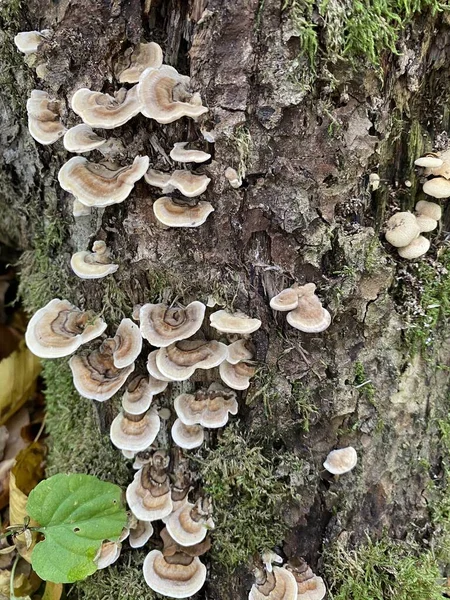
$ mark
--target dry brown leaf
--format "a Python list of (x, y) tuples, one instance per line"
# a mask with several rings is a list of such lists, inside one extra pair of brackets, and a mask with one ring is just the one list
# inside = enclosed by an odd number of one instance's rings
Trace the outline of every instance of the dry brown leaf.
[[(16, 568), (14, 578), (14, 595), (17, 597), (22, 597), (27, 596), (35, 592), (41, 586), (41, 580), (32, 570), (30, 565), (23, 560), (20, 560)], [(6, 569), (0, 571), (0, 595), (4, 595), (8, 598), (10, 598), (10, 587), (11, 571)]]
[(23, 339), (19, 345), (18, 349), (11, 354), (6, 359), (0, 361), (0, 380), (2, 383), (0, 390), (0, 425), (4, 424), (35, 392), (36, 388), (36, 381), (40, 371), (41, 367), (39, 359), (32, 354), (26, 346)]

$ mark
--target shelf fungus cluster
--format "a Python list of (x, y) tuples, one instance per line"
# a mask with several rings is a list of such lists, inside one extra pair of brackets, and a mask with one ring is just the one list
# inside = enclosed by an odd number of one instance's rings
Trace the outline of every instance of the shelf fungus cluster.
[(110, 262), (109, 252), (104, 241), (95, 241), (92, 248), (92, 252), (82, 251), (75, 253), (72, 257), (70, 263), (72, 269), (77, 276), (83, 279), (99, 279), (104, 277), (117, 271), (119, 265)]
[(434, 198), (443, 199), (450, 197), (450, 149), (440, 153), (429, 153), (422, 157), (418, 158), (415, 162), (416, 166), (424, 168), (424, 175), (431, 178), (426, 181), (423, 186), (424, 193)]
[(430, 240), (421, 234), (425, 232), (430, 232), (437, 228), (438, 222), (441, 218), (442, 214), (442, 209), (438, 204), (422, 200), (416, 204), (415, 214), (408, 211), (399, 212), (394, 214), (387, 222), (385, 234), (385, 238), (390, 244), (398, 249), (398, 254), (403, 258), (411, 260), (419, 257), (425, 254), (430, 248)]
[(315, 293), (316, 287), (314, 283), (308, 283), (302, 286), (295, 284), (291, 287), (284, 290), (270, 300), (270, 304), (271, 308), (276, 311), (287, 312), (287, 322), (294, 328), (307, 333), (318, 333), (327, 329), (331, 323), (331, 315), (322, 305)]
[(36, 141), (44, 145), (49, 145), (54, 143), (66, 133), (66, 129), (61, 120), (60, 111), (61, 113), (61, 105), (59, 101), (51, 97), (47, 92), (38, 90), (32, 90), (31, 95), (27, 102), (28, 128), (31, 135)]

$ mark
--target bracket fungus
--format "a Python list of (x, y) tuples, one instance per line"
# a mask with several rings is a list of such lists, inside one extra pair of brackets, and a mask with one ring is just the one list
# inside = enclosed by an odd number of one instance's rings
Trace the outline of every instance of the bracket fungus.
[(84, 216), (88, 216), (92, 213), (91, 207), (85, 205), (75, 198), (73, 202), (73, 206), (72, 213), (75, 218)]
[(415, 161), (416, 166), (420, 166), (425, 167), (424, 176), (431, 176), (443, 177), (446, 179), (450, 179), (450, 150), (445, 151), (440, 153), (432, 153), (420, 158)]
[(149, 160), (147, 156), (137, 156), (131, 165), (117, 169), (109, 169), (104, 165), (89, 162), (85, 157), (77, 156), (72, 158), (62, 166), (58, 174), (58, 179), (62, 188), (71, 193), (82, 203), (88, 206), (103, 207), (122, 202), (128, 197), (137, 181), (142, 178), (148, 167)]
[(103, 402), (109, 399), (120, 389), (134, 369), (134, 363), (122, 369), (117, 368), (114, 364), (113, 356), (116, 346), (114, 339), (106, 339), (98, 349), (84, 355), (76, 355), (71, 358), (69, 363), (73, 376), (74, 385), (80, 395), (86, 398)]
[(146, 182), (150, 185), (162, 189), (163, 193), (170, 193), (176, 189), (189, 198), (193, 198), (202, 194), (207, 188), (211, 180), (210, 178), (203, 174), (199, 175), (186, 170), (176, 170), (172, 173), (167, 173), (153, 169), (148, 169), (145, 178)]
[(141, 111), (144, 116), (151, 118), (162, 124), (172, 123), (184, 116), (196, 119), (209, 110), (198, 102), (198, 95), (190, 93), (189, 88), (190, 78), (179, 74), (174, 68), (164, 64), (160, 69), (147, 68), (140, 77), (138, 87), (138, 94), (142, 106)]
[(228, 352), (227, 361), (232, 364), (236, 364), (241, 361), (250, 360), (254, 357), (255, 352), (255, 348), (252, 342), (248, 339), (240, 339), (228, 345)]
[(32, 353), (41, 358), (57, 358), (67, 356), (73, 353), (82, 345), (100, 336), (105, 330), (107, 325), (101, 318), (97, 317), (90, 311), (82, 311), (66, 300), (54, 299), (45, 306), (37, 311), (29, 321), (25, 335), (26, 344)]
[(424, 193), (435, 198), (446, 198), (450, 197), (450, 181), (443, 177), (436, 177), (426, 181), (423, 186)]
[(106, 568), (117, 561), (121, 553), (121, 548), (122, 546), (120, 542), (107, 541), (102, 544), (93, 560), (97, 566), (98, 570)]
[(255, 569), (255, 582), (252, 587), (248, 596), (249, 600), (297, 600), (297, 583), (293, 574), (284, 567), (274, 567), (272, 571), (268, 572), (260, 568)]
[(164, 193), (169, 193), (173, 191), (174, 187), (170, 184), (171, 174), (161, 171), (149, 168), (144, 176), (145, 181), (150, 185), (154, 187), (160, 188)]
[(142, 349), (142, 337), (138, 326), (129, 318), (124, 318), (120, 323), (113, 339), (115, 344), (113, 355), (114, 366), (117, 368), (123, 368), (128, 366), (135, 362)]
[[(141, 307), (139, 313), (140, 328), (143, 338), (155, 347), (165, 347), (177, 341), (186, 339), (195, 334), (200, 328), (202, 324), (206, 308), (204, 304), (198, 301), (194, 301), (184, 308), (177, 308), (169, 307), (164, 304), (146, 304)], [(160, 378), (152, 373), (151, 373), (155, 377)]]
[(432, 219), (438, 221), (442, 218), (442, 209), (439, 204), (432, 202), (422, 200), (417, 203), (415, 207), (416, 215), (419, 217), (427, 217)]
[(221, 387), (217, 390), (217, 386), (213, 386), (208, 390), (199, 390), (193, 394), (182, 394), (176, 397), (174, 401), (174, 408), (179, 419), (186, 425), (193, 425), (198, 424), (206, 428), (219, 428), (225, 426), (229, 419), (229, 414), (236, 415), (238, 411), (238, 405), (235, 392)]
[(109, 252), (104, 241), (95, 241), (92, 248), (92, 252), (86, 251), (81, 251), (72, 255), (70, 263), (72, 269), (76, 275), (82, 279), (99, 279), (118, 271), (119, 265), (110, 262), (109, 256)]
[(172, 598), (189, 598), (200, 590), (204, 584), (206, 579), (206, 567), (203, 565), (198, 557), (191, 557), (184, 553), (177, 553), (172, 556), (165, 557), (161, 551), (157, 550), (153, 550), (145, 557), (143, 568), (144, 577), (147, 584), (152, 590), (164, 596)]
[(238, 362), (237, 364), (232, 364), (227, 361), (225, 361), (219, 365), (219, 373), (222, 380), (227, 386), (235, 390), (240, 390), (240, 391), (248, 389), (250, 383), (250, 379), (256, 374), (256, 369), (245, 361)]
[(305, 333), (319, 333), (327, 329), (331, 323), (331, 314), (323, 307), (321, 302), (315, 294), (316, 285), (311, 282), (302, 286), (298, 286), (296, 290), (298, 298), (298, 304), (297, 308), (289, 312), (286, 318), (288, 323), (293, 327)]
[(66, 150), (73, 153), (81, 153), (88, 152), (101, 146), (106, 143), (106, 139), (96, 134), (88, 124), (80, 124), (73, 127), (66, 132), (63, 139), (63, 143)]
[(298, 286), (295, 285), (290, 288), (285, 289), (275, 296), (270, 300), (270, 307), (274, 310), (282, 312), (294, 310), (298, 307), (299, 298), (297, 292)]
[(188, 502), (172, 513), (166, 521), (166, 525), (167, 531), (173, 540), (180, 545), (186, 547), (192, 546), (198, 544), (204, 540), (209, 530), (214, 528), (214, 522), (211, 517), (212, 511), (212, 505), (210, 499), (206, 498), (199, 498), (195, 504)]
[(71, 104), (72, 110), (87, 124), (94, 128), (111, 129), (122, 126), (141, 111), (141, 103), (138, 94), (137, 85), (128, 90), (123, 88), (116, 92), (114, 97), (100, 92), (92, 91), (86, 88), (82, 88), (76, 91), (72, 97)]
[(40, 32), (36, 31), (19, 32), (14, 38), (14, 42), (18, 50), (24, 54), (27, 55), (33, 54), (37, 52), (39, 44), (42, 43), (51, 32), (50, 30), (44, 30)]
[(242, 179), (234, 168), (230, 167), (226, 168), (226, 169), (224, 174), (226, 179), (228, 180), (231, 187), (236, 189), (242, 186)]
[(174, 144), (173, 148), (170, 152), (170, 156), (174, 161), (184, 163), (203, 163), (211, 158), (211, 154), (198, 150), (194, 149), (190, 149), (186, 148), (189, 142), (179, 142)]
[(251, 334), (261, 327), (261, 321), (258, 319), (252, 318), (241, 312), (230, 313), (225, 310), (220, 310), (210, 314), (210, 326), (223, 333), (233, 333), (241, 335)]
[(118, 74), (118, 81), (121, 83), (137, 83), (143, 72), (148, 68), (158, 69), (162, 66), (163, 60), (163, 53), (161, 47), (156, 42), (151, 42), (147, 43), (139, 43), (132, 51), (129, 57), (129, 62), (127, 67)]
[(301, 559), (293, 559), (288, 562), (287, 568), (293, 575), (297, 583), (297, 600), (323, 600), (326, 593), (326, 587), (322, 578), (315, 575), (311, 569), (305, 561)]
[(417, 166), (427, 168), (438, 168), (442, 166), (444, 161), (435, 154), (431, 153), (426, 155), (415, 160), (414, 164)]
[(180, 340), (166, 347), (160, 348), (156, 355), (156, 363), (159, 370), (164, 376), (169, 378), (174, 381), (183, 381), (190, 378), (194, 373), (196, 369), (210, 369), (220, 365), (226, 359), (227, 353), (227, 346), (220, 342), (213, 340), (209, 341), (201, 340)]
[(168, 227), (183, 227), (192, 228), (197, 227), (203, 224), (214, 210), (213, 206), (208, 201), (201, 201), (192, 203), (184, 200), (179, 200), (175, 198), (165, 197), (160, 197), (153, 204), (153, 210), (156, 218), (159, 222)]
[(420, 228), (415, 217), (412, 213), (405, 211), (407, 212), (399, 212), (393, 215), (387, 222), (385, 236), (386, 240), (394, 247), (402, 247), (406, 246), (414, 240), (420, 233)]
[(196, 448), (202, 445), (204, 440), (204, 430), (202, 426), (197, 424), (193, 425), (187, 425), (182, 422), (181, 419), (177, 418), (172, 425), (171, 434), (174, 443), (181, 448), (189, 450)]
[(148, 356), (147, 365), (147, 369), (151, 377), (159, 381), (166, 383), (173, 381), (169, 378), (164, 376), (160, 371), (157, 366), (156, 361), (156, 356), (159, 350), (155, 350), (150, 352)]
[(154, 529), (151, 523), (145, 521), (137, 520), (136, 525), (130, 529), (129, 542), (131, 548), (141, 548), (146, 544), (153, 534)]
[(430, 241), (425, 237), (420, 235), (409, 244), (406, 246), (398, 249), (398, 254), (403, 258), (410, 260), (415, 259), (425, 254), (429, 250), (430, 246)]
[(113, 421), (110, 428), (110, 438), (112, 443), (119, 449), (137, 452), (147, 449), (154, 441), (160, 429), (160, 419), (155, 409), (150, 410), (140, 414), (131, 414), (124, 411), (119, 413)]
[(139, 414), (148, 410), (153, 400), (153, 396), (160, 393), (165, 390), (167, 386), (167, 382), (163, 382), (151, 377), (147, 377), (143, 375), (136, 375), (129, 383), (122, 399), (122, 406), (125, 411), (131, 414)]
[(150, 461), (137, 471), (132, 482), (128, 487), (126, 493), (127, 502), (131, 510), (137, 519), (145, 521), (154, 521), (168, 516), (173, 510), (171, 495), (170, 482), (168, 474), (169, 459), (164, 451), (155, 451), (152, 456)]
[(329, 453), (323, 465), (326, 470), (335, 475), (340, 475), (350, 471), (357, 465), (357, 451), (352, 447), (350, 446), (345, 448), (334, 450)]
[(65, 134), (66, 129), (61, 121), (60, 114), (60, 102), (50, 97), (48, 93), (40, 90), (32, 90), (26, 106), (28, 117), (28, 128), (31, 135), (36, 141), (44, 145), (48, 145), (52, 144)]

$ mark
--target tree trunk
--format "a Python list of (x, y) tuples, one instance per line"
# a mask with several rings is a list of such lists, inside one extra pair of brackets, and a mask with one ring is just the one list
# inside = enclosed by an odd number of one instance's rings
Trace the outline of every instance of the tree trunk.
[[(447, 415), (449, 329), (448, 208), (439, 229), (429, 234), (432, 244), (427, 255), (415, 261), (402, 260), (384, 240), (383, 226), (396, 209), (411, 210), (422, 195), (421, 173), (412, 162), (425, 151), (448, 149), (450, 33), (448, 12), (433, 12), (434, 1), (415, 3), (424, 9), (405, 16), (402, 2), (392, 2), (404, 22), (392, 43), (376, 37), (375, 57), (363, 49), (372, 32), (361, 30), (362, 45), (350, 46), (350, 5), (343, 0), (330, 0), (324, 8), (310, 1), (250, 0), (127, 0), (30, 1), (6, 0), (0, 5), (2, 73), (0, 145), (3, 155), (0, 189), (2, 246), (23, 250), (21, 289), (25, 306), (32, 312), (59, 294), (80, 306), (104, 312), (113, 332), (122, 315), (130, 316), (133, 305), (155, 301), (187, 303), (197, 300), (244, 312), (263, 321), (254, 336), (258, 372), (248, 391), (240, 393), (237, 425), (229, 425), (229, 443), (242, 441), (248, 453), (255, 447), (266, 460), (267, 476), (291, 491), (263, 517), (281, 526), (255, 542), (251, 522), (241, 532), (250, 542), (232, 558), (225, 532), (247, 509), (231, 502), (227, 525), (210, 484), (213, 477), (205, 462), (227, 457), (222, 436), (211, 435), (192, 466), (200, 472), (198, 484), (211, 492), (221, 521), (213, 537), (208, 583), (199, 597), (244, 600), (251, 586), (251, 556), (269, 541), (286, 558), (300, 556), (327, 579), (327, 565), (321, 554), (337, 540), (352, 548), (386, 533), (396, 541), (412, 536), (426, 552), (438, 527), (430, 515), (433, 484), (445, 485), (443, 420)], [(151, 210), (156, 191), (141, 180), (128, 200), (76, 221), (71, 216), (73, 198), (58, 187), (57, 172), (68, 157), (61, 142), (45, 147), (33, 142), (27, 130), (25, 104), (32, 88), (45, 89), (66, 103), (65, 125), (81, 122), (70, 110), (69, 98), (80, 87), (111, 93), (119, 88), (113, 69), (124, 49), (150, 39), (162, 44), (165, 62), (190, 75), (210, 113), (200, 124), (186, 118), (166, 126), (140, 115), (107, 135), (122, 140), (121, 163), (128, 164), (139, 154), (147, 154), (154, 168), (175, 168), (167, 155), (175, 142), (203, 140), (200, 128), (214, 132), (215, 144), (203, 142), (213, 161), (197, 169), (213, 179), (204, 196), (216, 209), (203, 226), (190, 229), (160, 229)], [(90, 426), (95, 433), (94, 409), (104, 434), (118, 403), (98, 406), (75, 397), (63, 429), (59, 412), (74, 395), (47, 364), (50, 444), (49, 472), (82, 470), (125, 485), (132, 472), (100, 433), (70, 449), (68, 439), (81, 439)], [(304, 334), (287, 325), (285, 314), (270, 310), (269, 299), (293, 283), (315, 282), (321, 300), (332, 316), (331, 328), (320, 334)], [(69, 590), (69, 597), (90, 598), (151, 598), (138, 569), (143, 555), (124, 551), (120, 564)], [(74, 279), (67, 264), (73, 251), (88, 249), (95, 239), (105, 239), (121, 267), (113, 277), (89, 283)], [(54, 33), (40, 47), (35, 61), (46, 65), (45, 78), (39, 81), (11, 42), (15, 32), (48, 29)], [(330, 450), (351, 445), (358, 450), (358, 465), (351, 473), (333, 479), (321, 467)], [(244, 176), (242, 186), (233, 190), (223, 174), (231, 166)], [(217, 373), (204, 372), (192, 382), (198, 387), (216, 379)], [(369, 173), (378, 173), (381, 185), (374, 191), (369, 182)], [(98, 161), (103, 157), (95, 150), (89, 158)], [(170, 405), (170, 391), (162, 402)], [(67, 371), (66, 360), (57, 367)]]

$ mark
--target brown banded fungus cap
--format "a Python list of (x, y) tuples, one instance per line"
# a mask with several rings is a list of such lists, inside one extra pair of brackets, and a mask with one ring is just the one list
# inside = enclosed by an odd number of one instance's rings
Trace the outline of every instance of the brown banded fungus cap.
[(287, 568), (293, 574), (297, 584), (298, 595), (296, 600), (323, 600), (326, 593), (326, 587), (322, 578), (315, 575), (311, 569), (303, 559), (294, 559), (289, 561)]
[(122, 406), (125, 411), (131, 414), (139, 414), (149, 409), (153, 399), (153, 395), (160, 393), (167, 387), (167, 382), (161, 382), (151, 377), (147, 377), (143, 375), (136, 375), (129, 383), (122, 399)]
[(51, 98), (48, 93), (38, 90), (32, 90), (31, 95), (27, 102), (28, 124), (28, 128), (31, 135), (36, 141), (44, 145), (52, 144), (65, 134), (66, 130), (60, 118), (60, 102)]
[(132, 482), (128, 487), (126, 493), (127, 502), (131, 510), (138, 520), (153, 521), (164, 518), (172, 512), (173, 508), (168, 471), (169, 460), (164, 451), (155, 451), (150, 461), (137, 471)]
[(73, 127), (66, 132), (63, 139), (63, 143), (66, 150), (73, 153), (79, 153), (88, 152), (101, 146), (106, 143), (106, 139), (96, 134), (89, 125), (84, 124), (80, 124)]
[(41, 32), (35, 31), (19, 32), (14, 38), (14, 42), (16, 46), (19, 51), (26, 55), (33, 54), (37, 52), (39, 44), (43, 41), (50, 32), (50, 30), (44, 30)]
[(120, 389), (134, 369), (134, 364), (122, 369), (117, 368), (114, 364), (113, 355), (116, 345), (113, 339), (106, 339), (98, 349), (84, 355), (78, 355), (74, 356), (70, 359), (69, 363), (73, 376), (74, 385), (80, 395), (86, 398), (103, 402), (109, 399)]
[(41, 358), (57, 358), (67, 356), (73, 353), (82, 345), (101, 335), (105, 330), (107, 325), (101, 318), (97, 317), (90, 311), (84, 312), (79, 309), (66, 300), (54, 299), (35, 313), (29, 322), (25, 335), (25, 341), (30, 351)]
[(155, 379), (156, 381), (160, 381), (166, 383), (174, 381), (169, 378), (165, 377), (159, 370), (156, 363), (156, 357), (158, 350), (151, 351), (148, 356), (147, 369), (151, 377)]
[(241, 312), (230, 313), (224, 310), (220, 310), (210, 314), (210, 326), (224, 333), (234, 333), (244, 335), (252, 333), (261, 327), (261, 321), (258, 319), (252, 318)]
[(228, 345), (228, 352), (227, 361), (232, 364), (236, 364), (241, 361), (250, 360), (254, 357), (255, 352), (255, 348), (253, 344), (250, 340), (246, 339), (240, 339)]
[(184, 116), (190, 117), (195, 119), (208, 112), (207, 108), (198, 103), (198, 97), (191, 94), (188, 90), (190, 78), (179, 74), (173, 67), (164, 65), (159, 69), (146, 69), (142, 74), (139, 80), (138, 89), (139, 98), (142, 105), (141, 111), (144, 116), (151, 118), (162, 124), (172, 123)]
[(297, 600), (297, 583), (292, 573), (283, 567), (274, 567), (271, 573), (261, 569), (255, 569), (255, 582), (252, 587), (248, 596), (249, 600)]
[(411, 212), (398, 212), (391, 217), (387, 222), (385, 237), (390, 244), (395, 247), (401, 247), (406, 246), (420, 234), (420, 228), (417, 223), (416, 218)]
[(173, 191), (174, 187), (170, 183), (171, 178), (171, 174), (163, 172), (158, 170), (152, 169), (148, 169), (144, 176), (145, 181), (150, 185), (162, 189), (163, 193), (169, 193)]
[(199, 498), (195, 504), (188, 502), (170, 515), (166, 522), (167, 531), (173, 540), (182, 546), (187, 547), (198, 544), (204, 540), (209, 530), (214, 528), (214, 522), (211, 517), (212, 511), (212, 505), (210, 499), (206, 498)]
[(129, 543), (131, 548), (141, 548), (146, 544), (153, 534), (154, 530), (152, 525), (150, 522), (139, 520), (138, 519), (136, 525), (130, 529)]
[[(164, 347), (168, 346), (174, 342), (188, 338), (195, 334), (200, 328), (202, 324), (206, 308), (204, 304), (198, 301), (194, 301), (184, 308), (171, 308), (164, 304), (146, 304), (141, 307), (139, 314), (140, 328), (143, 338), (155, 347)], [(151, 373), (154, 377), (159, 377)]]
[(186, 227), (190, 228), (197, 227), (203, 224), (214, 210), (213, 206), (208, 201), (200, 201), (193, 204), (168, 197), (160, 197), (153, 204), (153, 210), (156, 218), (159, 222), (168, 227)]
[(97, 566), (97, 569), (102, 569), (106, 568), (117, 561), (120, 555), (121, 551), (122, 544), (117, 542), (109, 541), (103, 543), (98, 551), (96, 556), (94, 557), (94, 561)]
[(299, 300), (297, 308), (287, 314), (287, 322), (293, 327), (303, 332), (310, 333), (318, 333), (327, 329), (331, 323), (331, 316), (329, 312), (323, 308), (319, 299), (315, 294), (316, 284), (309, 283), (297, 288), (297, 292)]
[(229, 419), (229, 414), (236, 415), (238, 411), (238, 406), (235, 391), (223, 389), (198, 390), (195, 394), (182, 394), (176, 397), (174, 401), (174, 408), (180, 420), (186, 425), (193, 425), (198, 424), (208, 428), (219, 428), (225, 426)]
[[(210, 550), (211, 546), (211, 541), (209, 535), (201, 542), (197, 544), (189, 546), (183, 546), (176, 542), (170, 535), (166, 527), (161, 530), (160, 534), (163, 544), (163, 555), (168, 558), (181, 553), (191, 557), (201, 556)], [(170, 517), (164, 519), (165, 523)]]
[(231, 187), (235, 188), (236, 189), (242, 186), (242, 179), (239, 175), (237, 171), (231, 167), (228, 167), (225, 171), (225, 177), (229, 182)]
[(211, 158), (211, 154), (199, 150), (193, 149), (187, 149), (186, 147), (189, 142), (179, 142), (174, 144), (174, 146), (170, 153), (170, 157), (177, 162), (188, 163), (192, 162), (197, 163), (203, 163)]
[(425, 254), (429, 250), (430, 246), (430, 241), (425, 237), (420, 235), (409, 244), (406, 246), (398, 249), (398, 254), (403, 258), (411, 260), (419, 257)]
[(156, 363), (158, 368), (163, 375), (170, 378), (174, 381), (184, 381), (193, 375), (196, 369), (210, 369), (219, 365), (226, 359), (227, 353), (227, 346), (221, 342), (200, 340), (180, 340), (166, 347), (161, 348), (156, 355)]
[(89, 207), (80, 202), (75, 198), (73, 202), (73, 208), (72, 213), (75, 218), (85, 216), (89, 216), (91, 213), (91, 207)]
[(110, 438), (112, 443), (119, 449), (137, 452), (147, 449), (154, 441), (160, 429), (160, 420), (156, 410), (152, 409), (144, 413), (136, 415), (124, 412), (119, 413), (112, 423), (110, 430)]
[(167, 597), (174, 598), (189, 598), (200, 590), (204, 584), (206, 579), (206, 567), (203, 565), (198, 557), (190, 557), (183, 553), (177, 553), (170, 557), (164, 557), (163, 553), (158, 550), (152, 550), (146, 557), (144, 561), (143, 568), (144, 577), (147, 584), (153, 591)]
[(87, 124), (94, 128), (111, 129), (122, 126), (141, 111), (141, 103), (138, 96), (137, 85), (129, 90), (123, 88), (116, 93), (115, 97), (99, 92), (92, 91), (86, 88), (82, 88), (76, 91), (71, 100), (71, 106), (74, 112)]
[(151, 42), (149, 43), (140, 43), (134, 48), (129, 58), (129, 66), (120, 72), (118, 79), (120, 83), (137, 83), (142, 73), (148, 68), (158, 69), (162, 66), (163, 60), (163, 53), (161, 47), (156, 42)]
[(74, 254), (71, 258), (70, 264), (73, 271), (77, 276), (83, 279), (99, 279), (118, 271), (119, 265), (110, 262), (109, 253), (104, 241), (95, 241), (93, 245), (92, 252), (86, 251), (81, 251)]
[(91, 163), (85, 157), (75, 156), (65, 163), (58, 173), (58, 179), (62, 188), (71, 193), (82, 203), (88, 206), (103, 207), (122, 202), (128, 197), (137, 181), (142, 178), (148, 167), (149, 160), (147, 156), (137, 156), (131, 165), (117, 169), (110, 169), (100, 164)]
[(207, 188), (211, 180), (210, 178), (205, 175), (198, 175), (186, 170), (175, 170), (172, 174), (169, 181), (169, 185), (178, 190), (185, 196), (189, 198), (195, 197), (201, 195)]
[(288, 288), (283, 290), (277, 295), (273, 297), (270, 301), (270, 306), (273, 310), (280, 311), (289, 311), (293, 310), (297, 308), (299, 299), (298, 298), (297, 290), (293, 288)]
[(202, 426), (198, 425), (185, 425), (178, 417), (173, 424), (171, 431), (171, 435), (174, 443), (181, 448), (189, 450), (201, 446), (204, 440), (204, 431)]
[(357, 465), (357, 455), (356, 450), (350, 446), (345, 448), (334, 450), (329, 453), (323, 465), (326, 470), (335, 475), (340, 475), (350, 471)]
[(114, 336), (115, 347), (113, 355), (114, 366), (118, 368), (124, 368), (135, 362), (141, 351), (142, 347), (142, 337), (138, 326), (129, 318), (124, 318), (119, 325), (115, 337)]
[(450, 181), (443, 177), (436, 177), (426, 181), (423, 186), (423, 190), (426, 194), (435, 198), (448, 198), (450, 195)]
[(243, 361), (233, 365), (227, 361), (224, 361), (219, 367), (219, 373), (222, 380), (227, 386), (235, 390), (247, 390), (250, 384), (250, 378), (254, 376), (256, 372), (256, 368)]

